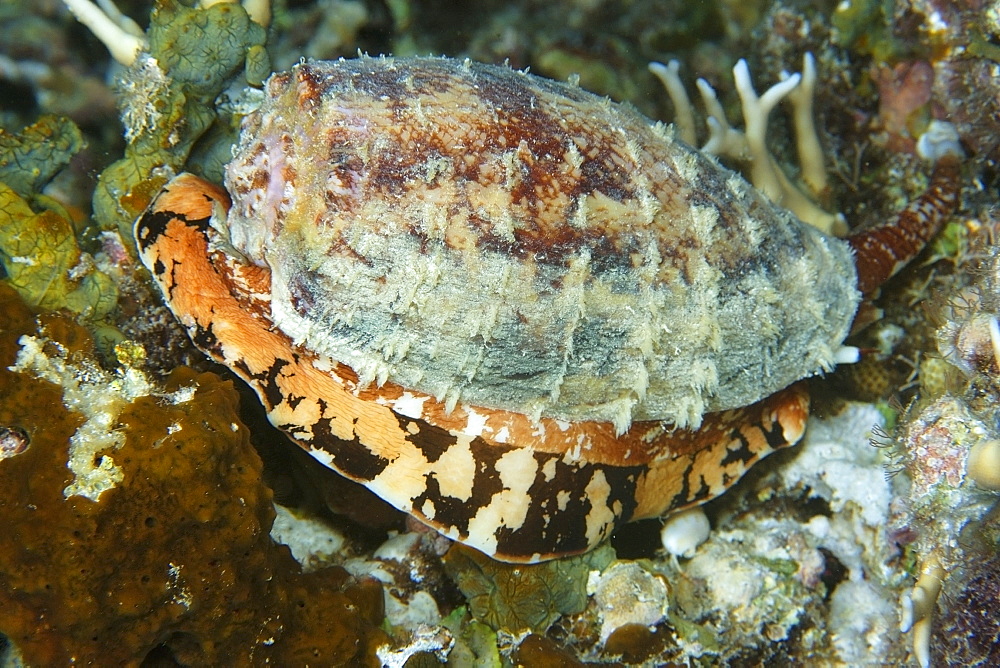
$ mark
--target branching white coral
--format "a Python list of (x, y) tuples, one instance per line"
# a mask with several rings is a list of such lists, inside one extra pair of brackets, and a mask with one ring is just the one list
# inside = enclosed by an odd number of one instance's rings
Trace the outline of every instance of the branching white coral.
[(102, 0), (105, 11), (88, 0), (63, 0), (64, 4), (77, 20), (88, 28), (108, 49), (114, 59), (124, 65), (129, 66), (135, 61), (141, 51), (145, 50), (148, 45), (142, 32), (134, 22), (121, 14), (110, 0)]
[(121, 12), (112, 0), (96, 0), (97, 6), (116, 24), (130, 34), (139, 37), (144, 37), (144, 32), (139, 24)]
[(693, 146), (697, 143), (693, 109), (684, 86), (679, 77), (679, 61), (672, 60), (666, 65), (656, 62), (649, 63), (649, 70), (661, 81), (674, 105), (675, 113), (674, 123), (677, 128), (679, 139)]
[(706, 122), (708, 126), (710, 135), (708, 140), (701, 150), (712, 155), (721, 155), (744, 161), (750, 161), (749, 148), (744, 134), (730, 126), (721, 105), (713, 88), (705, 79), (699, 78), (696, 82), (705, 107), (707, 115)]
[[(733, 71), (736, 88), (741, 100), (746, 129), (743, 133), (730, 126), (714, 90), (704, 79), (698, 79), (697, 84), (706, 112), (709, 137), (701, 150), (708, 154), (724, 156), (750, 164), (750, 177), (754, 185), (774, 201), (788, 208), (802, 220), (830, 233), (843, 233), (846, 229), (842, 216), (826, 212), (789, 180), (766, 148), (766, 132), (770, 111), (783, 99), (788, 98), (792, 105), (798, 152), (803, 182), (814, 195), (821, 195), (827, 188), (827, 179), (822, 152), (813, 119), (813, 103), (816, 81), (815, 63), (810, 53), (804, 59), (802, 74), (783, 75), (782, 80), (758, 96), (753, 86), (746, 61), (740, 59)], [(690, 143), (695, 137), (691, 104), (678, 75), (679, 66), (672, 60), (668, 66), (653, 62), (649, 68), (663, 83), (674, 105), (680, 137)]]
[(819, 141), (814, 119), (813, 104), (817, 79), (815, 60), (811, 52), (804, 55), (800, 84), (790, 91), (788, 98), (794, 108), (792, 116), (797, 139), (796, 144), (802, 181), (815, 197), (821, 196), (829, 187), (823, 154)]
[[(135, 21), (124, 15), (111, 0), (97, 0), (98, 5), (88, 0), (63, 0), (66, 7), (80, 23), (86, 26), (108, 49), (114, 60), (126, 66), (131, 66), (142, 52), (148, 48), (148, 43), (142, 30)], [(248, 15), (252, 20), (265, 27), (270, 23), (271, 17), (270, 0), (243, 0), (242, 4)], [(224, 2), (233, 2), (237, 0), (203, 0), (199, 6), (207, 7)]]
[(774, 201), (780, 203), (786, 196), (778, 175), (780, 171), (766, 147), (766, 133), (769, 116), (772, 109), (798, 85), (801, 78), (798, 74), (785, 78), (758, 96), (752, 84), (747, 63), (744, 59), (739, 59), (733, 70), (735, 85), (741, 101), (745, 126), (745, 135), (751, 159), (751, 171), (753, 184)]
[(936, 557), (932, 556), (924, 563), (921, 574), (913, 588), (904, 595), (902, 607), (903, 614), (900, 628), (904, 633), (912, 630), (913, 651), (914, 657), (921, 668), (927, 668), (930, 664), (930, 647), (931, 629), (936, 602), (941, 588), (944, 571)]

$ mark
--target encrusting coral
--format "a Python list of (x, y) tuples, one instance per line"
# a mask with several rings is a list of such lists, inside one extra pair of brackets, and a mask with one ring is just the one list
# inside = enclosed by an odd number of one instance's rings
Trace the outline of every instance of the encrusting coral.
[(270, 491), (261, 482), (261, 464), (237, 415), (238, 398), (230, 382), (182, 367), (175, 370), (163, 388), (119, 406), (120, 412), (103, 426), (120, 436), (118, 448), (93, 456), (113, 459), (118, 471), (97, 501), (65, 492), (75, 476), (67, 466), (73, 436), (86, 419), (64, 405), (63, 388), (28, 371), (11, 371), (21, 336), (47, 341), (36, 354), (59, 358), (66, 375), (85, 372), (94, 352), (89, 334), (65, 316), (45, 315), (38, 329), (34, 315), (6, 285), (0, 288), (0, 425), (28, 442), (0, 457), (0, 610), (0, 631), (12, 640), (28, 665), (104, 664), (137, 665), (157, 646), (185, 666), (242, 663), (373, 665), (375, 645), (387, 640), (377, 628), (383, 617), (381, 586), (370, 580), (356, 581), (336, 566), (303, 574), (287, 548), (273, 542), (268, 534), (274, 515)]
[[(907, 527), (915, 533), (910, 550), (916, 563), (916, 582), (903, 599), (902, 627), (912, 633), (914, 656), (921, 667), (931, 665), (932, 647), (963, 664), (978, 652), (988, 653), (986, 642), (977, 650), (975, 642), (963, 643), (957, 635), (964, 627), (976, 629), (975, 635), (988, 637), (1000, 634), (1000, 622), (983, 599), (997, 589), (995, 572), (997, 541), (996, 521), (1000, 475), (1000, 445), (996, 431), (998, 398), (1000, 394), (1000, 326), (996, 325), (1000, 306), (1000, 251), (994, 246), (985, 247), (968, 284), (958, 281), (948, 302), (938, 307), (938, 316), (943, 322), (937, 333), (939, 358), (950, 365), (953, 392), (935, 396), (929, 392), (906, 419), (905, 429), (894, 457), (913, 483), (906, 497)], [(978, 618), (963, 610), (971, 591)], [(942, 625), (950, 629), (947, 637), (938, 637)], [(938, 623), (938, 615), (949, 618)], [(995, 235), (995, 221), (990, 230)]]

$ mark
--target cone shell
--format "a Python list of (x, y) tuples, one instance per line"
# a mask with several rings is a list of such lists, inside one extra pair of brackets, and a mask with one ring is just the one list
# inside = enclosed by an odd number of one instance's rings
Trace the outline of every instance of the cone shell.
[(682, 426), (699, 424), (703, 413), (746, 405), (832, 365), (832, 353), (844, 338), (858, 302), (852, 260), (846, 244), (824, 236), (775, 206), (738, 176), (674, 138), (671, 130), (582, 89), (501, 67), (444, 59), (364, 59), (303, 63), (268, 80), (266, 102), (245, 121), (239, 146), (225, 176), (234, 204), (227, 227), (237, 250), (272, 271), (272, 320), (297, 343), (355, 369), (363, 384), (390, 381), (443, 399), (562, 419), (612, 421), (621, 431), (633, 420), (664, 419)]

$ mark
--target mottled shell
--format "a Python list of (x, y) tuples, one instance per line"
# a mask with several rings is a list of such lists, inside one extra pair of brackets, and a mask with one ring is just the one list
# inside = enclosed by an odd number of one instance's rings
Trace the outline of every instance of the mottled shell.
[(797, 379), (828, 367), (856, 306), (855, 273), (847, 245), (799, 224), (730, 172), (673, 139), (669, 131), (631, 111), (580, 90), (503, 68), (440, 59), (362, 60), (304, 64), (269, 79), (264, 105), (247, 119), (226, 183), (231, 194), (188, 173), (173, 178), (134, 226), (139, 255), (196, 345), (247, 381), (259, 395), (270, 420), (319, 460), (447, 535), (503, 560), (531, 562), (592, 549), (624, 522), (699, 504), (722, 493), (762, 456), (800, 440), (808, 412), (808, 395)]
[(634, 420), (665, 420), (680, 426), (700, 424), (704, 413), (748, 405), (833, 364), (833, 355), (848, 331), (859, 297), (849, 245), (823, 235), (774, 205), (737, 175), (674, 138), (670, 129), (579, 88), (505, 68), (446, 59), (364, 59), (305, 63), (270, 78), (262, 107), (247, 118), (225, 181), (234, 203), (225, 224), (215, 223), (239, 253), (271, 272), (271, 321), (297, 345), (353, 368), (363, 386), (388, 382), (436, 397), (448, 407), (467, 404), (574, 421), (609, 421), (621, 432)]

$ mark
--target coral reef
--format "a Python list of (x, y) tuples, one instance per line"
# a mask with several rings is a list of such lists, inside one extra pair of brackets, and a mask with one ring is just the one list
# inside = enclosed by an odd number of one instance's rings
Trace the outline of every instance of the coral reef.
[[(485, 2), (463, 12), (444, 2), (326, 0), (276, 4), (269, 34), (237, 3), (158, 2), (147, 32), (113, 16), (129, 67), (114, 66), (58, 3), (10, 0), (0, 10), (0, 125), (14, 132), (0, 139), (1, 183), (0, 231), (0, 510), (9, 529), (0, 534), (0, 630), (30, 665), (122, 662), (437, 665), (579, 665), (583, 663), (741, 665), (796, 662), (995, 665), (999, 622), (996, 470), (1000, 289), (996, 247), (1000, 100), (997, 77), (1000, 4), (917, 0), (796, 3), (780, 0), (700, 3), (598, 0)], [(781, 453), (704, 511), (713, 529), (704, 543), (691, 547), (687, 528), (667, 529), (676, 556), (662, 550), (655, 520), (619, 533), (597, 563), (577, 559), (540, 568), (496, 564), (414, 529), (382, 541), (385, 529), (403, 527), (372, 500), (335, 491), (323, 473), (263, 473), (243, 425), (264, 417), (241, 412), (229, 382), (177, 366), (199, 360), (131, 263), (129, 228), (172, 170), (190, 169), (217, 181), (240, 119), (273, 61), (283, 69), (305, 56), (350, 57), (358, 51), (439, 54), (510, 64), (561, 79), (576, 74), (585, 88), (633, 103), (652, 118), (673, 119), (672, 104), (645, 65), (679, 60), (678, 78), (688, 91), (700, 75), (715, 92), (720, 118), (739, 119), (741, 102), (730, 73), (741, 57), (758, 82), (780, 82), (782, 70), (799, 70), (807, 51), (816, 57), (816, 132), (829, 169), (825, 187), (802, 188), (822, 211), (840, 212), (852, 230), (886, 219), (928, 185), (916, 141), (935, 119), (954, 123), (966, 153), (962, 208), (923, 260), (894, 278), (874, 304), (873, 324), (851, 340), (866, 356), (813, 385), (815, 416), (800, 447)], [(779, 104), (771, 113), (768, 152), (792, 184), (808, 181), (790, 130), (796, 123)], [(90, 472), (101, 484), (77, 488), (69, 451), (82, 427), (88, 430)], [(273, 532), (305, 566), (268, 536), (274, 512), (262, 477), (279, 485), (278, 499), (298, 503)], [(630, 587), (653, 596), (635, 604), (633, 622), (608, 614), (608, 603)], [(323, 498), (375, 529), (330, 528)], [(66, 406), (74, 382), (82, 394), (108, 394), (92, 415)], [(79, 286), (111, 276), (121, 299)], [(67, 114), (91, 146), (80, 151), (72, 127), (43, 113)], [(87, 177), (121, 156), (95, 189)], [(148, 388), (120, 387), (134, 373), (145, 374)], [(113, 79), (126, 132), (112, 115)], [(287, 459), (276, 440), (264, 461)], [(148, 2), (127, 7), (142, 24)], [(250, 439), (278, 439), (256, 426)], [(91, 194), (97, 223), (86, 220)], [(29, 307), (7, 289), (16, 283)], [(124, 235), (96, 236), (96, 227)]]
[[(943, 323), (936, 334), (940, 358), (950, 366), (951, 382), (942, 383), (943, 389), (936, 395), (930, 387), (906, 417), (903, 435), (894, 452), (895, 464), (911, 481), (900, 526), (913, 534), (909, 549), (918, 578), (904, 598), (903, 628), (911, 630), (915, 656), (920, 666), (930, 665), (932, 652), (947, 658), (947, 663), (988, 664), (989, 644), (967, 638), (996, 638), (1000, 624), (995, 607), (984, 601), (995, 595), (997, 547), (996, 514), (1000, 506), (1000, 443), (996, 429), (1000, 394), (1000, 282), (1000, 249), (988, 244), (981, 252), (974, 272), (954, 278), (947, 301), (937, 307)], [(992, 225), (988, 239), (997, 231)]]

